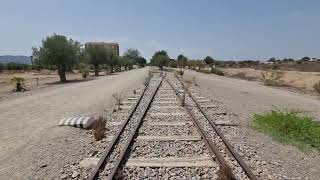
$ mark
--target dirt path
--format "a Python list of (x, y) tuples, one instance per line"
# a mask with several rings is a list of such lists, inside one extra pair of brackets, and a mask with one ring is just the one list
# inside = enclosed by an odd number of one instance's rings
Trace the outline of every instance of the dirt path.
[(100, 78), (96, 80), (78, 83), (73, 84), (51, 89), (43, 89), (39, 92), (21, 97), (0, 101), (0, 179), (6, 179), (10, 178), (17, 179), (46, 179), (57, 178), (57, 175), (66, 162), (73, 163), (77, 158), (77, 154), (85, 152), (85, 142), (90, 141), (89, 136), (85, 135), (85, 131), (70, 127), (58, 127), (57, 124), (61, 118), (70, 116), (91, 115), (104, 115), (104, 109), (106, 109), (114, 104), (112, 97), (113, 93), (125, 90), (132, 92), (133, 89), (139, 87), (147, 74), (147, 68), (134, 70)]
[[(265, 135), (253, 130), (247, 126), (251, 119), (253, 113), (261, 112), (269, 110), (273, 107), (292, 108), (299, 108), (306, 111), (310, 111), (312, 116), (316, 117), (317, 120), (320, 120), (320, 99), (313, 97), (297, 93), (265, 86), (258, 84), (260, 83), (223, 77), (207, 74), (198, 73), (194, 71), (186, 71), (184, 79), (191, 79), (196, 76), (196, 80), (203, 92), (208, 96), (221, 101), (229, 108), (232, 113), (235, 113), (234, 121), (238, 122), (242, 125), (239, 132), (227, 134), (227, 138), (237, 146), (243, 146), (248, 147), (248, 152), (243, 153), (256, 156), (260, 161), (265, 163), (261, 164), (261, 171), (264, 171), (264, 166), (268, 166), (268, 168), (276, 171), (280, 174), (283, 174), (280, 179), (318, 179), (320, 176), (320, 154), (318, 153), (305, 154), (296, 148), (291, 146), (284, 145), (274, 141)], [(277, 178), (270, 177), (269, 179), (279, 179), (279, 175)]]

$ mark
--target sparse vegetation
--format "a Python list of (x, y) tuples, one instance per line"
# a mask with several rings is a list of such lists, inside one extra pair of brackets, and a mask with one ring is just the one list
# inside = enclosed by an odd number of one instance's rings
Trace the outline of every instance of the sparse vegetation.
[(11, 80), (11, 82), (15, 84), (15, 89), (12, 91), (21, 92), (26, 91), (24, 81), (25, 83), (25, 79), (21, 77), (13, 77)]
[(192, 80), (194, 85), (197, 86), (198, 86), (198, 84), (195, 76), (193, 76)]
[(123, 103), (124, 93), (116, 93), (112, 95), (116, 102), (117, 110), (121, 110), (121, 105), (123, 105)]
[(273, 70), (269, 71), (261, 72), (261, 80), (263, 81), (264, 85), (269, 86), (278, 86), (283, 84), (283, 81), (280, 79), (284, 76), (284, 72), (282, 71), (276, 71)]
[(227, 165), (222, 165), (219, 167), (218, 176), (217, 180), (236, 180), (236, 179), (232, 173), (232, 172), (231, 168)]
[(99, 141), (106, 137), (105, 133), (107, 129), (106, 126), (106, 120), (102, 117), (100, 116), (97, 120), (93, 126), (93, 134), (96, 141)]
[(276, 109), (260, 114), (254, 114), (253, 118), (253, 128), (263, 132), (269, 135), (279, 142), (286, 144), (290, 144), (295, 146), (303, 150), (309, 150), (310, 148), (314, 148), (320, 152), (320, 122), (315, 122), (312, 118), (301, 112), (301, 110), (283, 110)]
[(221, 76), (225, 76), (224, 75), (223, 71), (219, 70), (221, 69), (215, 68), (211, 68), (211, 73)]
[(181, 69), (176, 72), (181, 76), (179, 77), (183, 77), (184, 73), (184, 70)]
[(81, 73), (82, 77), (85, 79), (88, 77), (90, 68), (89, 67), (87, 64), (81, 63), (79, 65), (79, 73)]
[(318, 93), (320, 94), (320, 81), (316, 83), (313, 85), (314, 90)]

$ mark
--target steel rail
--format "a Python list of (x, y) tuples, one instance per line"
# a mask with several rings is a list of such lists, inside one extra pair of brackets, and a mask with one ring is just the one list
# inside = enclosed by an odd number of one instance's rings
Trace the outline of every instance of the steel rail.
[(116, 142), (120, 137), (121, 134), (136, 110), (141, 100), (144, 95), (147, 88), (148, 87), (144, 87), (143, 91), (138, 100), (134, 106), (131, 110), (130, 114), (127, 117), (125, 121), (121, 126), (119, 130), (116, 135), (110, 143), (104, 154), (102, 156), (98, 162), (95, 169), (90, 174), (88, 178), (85, 179), (89, 180), (92, 180), (96, 178), (98, 176), (99, 172), (99, 171), (103, 165), (103, 164), (110, 153), (112, 148), (115, 146)]
[(121, 162), (123, 161), (125, 153), (127, 152), (130, 145), (133, 139), (136, 134), (137, 131), (141, 125), (142, 121), (145, 117), (149, 108), (150, 108), (152, 102), (162, 83), (164, 78), (165, 78), (166, 74), (162, 77), (162, 78), (159, 84), (158, 84), (156, 89), (153, 93), (147, 104), (147, 106), (143, 111), (143, 113), (139, 118), (138, 122), (134, 128), (134, 129), (130, 135), (130, 136), (124, 147), (121, 152), (118, 159), (115, 164), (109, 175), (107, 177), (108, 180), (112, 180)]
[[(196, 119), (195, 115), (191, 112), (191, 108), (190, 110), (186, 105), (184, 107), (188, 113), (196, 127), (201, 136), (210, 152), (210, 153), (216, 157), (220, 166), (228, 166), (227, 162), (225, 160), (220, 153), (220, 152), (215, 146), (209, 139), (210, 139), (207, 135), (206, 133), (201, 127)], [(166, 79), (166, 80), (170, 86), (174, 91), (178, 98), (181, 104), (183, 101), (179, 94), (179, 93), (169, 81), (169, 80)], [(216, 160), (214, 159), (213, 159), (214, 161)]]
[(257, 180), (258, 178), (254, 175), (250, 169), (243, 160), (240, 155), (236, 152), (232, 146), (226, 139), (213, 121), (211, 117), (206, 113), (190, 92), (185, 86), (181, 79), (180, 78), (176, 76), (176, 77), (182, 85), (182, 86), (187, 93), (191, 98), (201, 112), (209, 122), (212, 127), (221, 139), (227, 148), (228, 150), (236, 160), (243, 169), (248, 177), (252, 180)]

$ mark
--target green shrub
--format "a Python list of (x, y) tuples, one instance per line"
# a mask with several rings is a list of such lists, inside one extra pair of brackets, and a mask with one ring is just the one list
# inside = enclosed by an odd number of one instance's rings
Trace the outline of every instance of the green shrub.
[(0, 72), (1, 72), (5, 69), (5, 65), (2, 63), (0, 63)]
[(254, 114), (253, 118), (254, 118), (253, 122), (252, 127), (269, 135), (279, 142), (286, 144), (290, 144), (295, 146), (303, 150), (307, 150), (313, 148), (320, 152), (320, 123), (312, 120), (314, 119), (298, 111), (292, 110), (282, 110), (276, 109), (260, 114)]

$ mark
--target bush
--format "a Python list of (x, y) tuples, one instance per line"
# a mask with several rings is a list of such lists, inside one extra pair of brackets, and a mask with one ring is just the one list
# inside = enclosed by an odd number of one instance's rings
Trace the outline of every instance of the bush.
[(313, 85), (314, 90), (318, 93), (320, 94), (320, 81), (318, 82), (317, 83)]
[(253, 123), (254, 128), (263, 132), (269, 135), (279, 142), (293, 145), (301, 149), (306, 150), (312, 148), (314, 148), (320, 152), (320, 122), (315, 122), (312, 118), (308, 116), (303, 114), (298, 114), (302, 111), (290, 110), (282, 110), (276, 109), (271, 111), (260, 114), (256, 114), (252, 117), (254, 118)]
[(80, 63), (79, 66), (79, 71), (84, 79), (87, 78), (88, 74), (89, 76), (89, 71), (90, 69), (88, 65), (83, 63)]
[(224, 75), (223, 71), (219, 70), (221, 69), (215, 68), (211, 68), (211, 73), (221, 76), (225, 76)]
[(15, 84), (15, 89), (13, 91), (21, 92), (26, 91), (24, 83), (25, 81), (25, 79), (21, 77), (13, 77), (11, 80), (11, 82)]
[(0, 72), (1, 72), (5, 69), (5, 65), (2, 63), (0, 63)]
[(106, 126), (106, 122), (104, 118), (100, 116), (93, 126), (93, 134), (96, 141), (98, 141), (104, 138), (105, 138), (105, 133), (107, 129)]
[(283, 81), (280, 79), (284, 76), (284, 72), (280, 71), (264, 71), (266, 72), (261, 72), (261, 80), (263, 81), (264, 85), (269, 86), (278, 86), (283, 84)]

